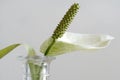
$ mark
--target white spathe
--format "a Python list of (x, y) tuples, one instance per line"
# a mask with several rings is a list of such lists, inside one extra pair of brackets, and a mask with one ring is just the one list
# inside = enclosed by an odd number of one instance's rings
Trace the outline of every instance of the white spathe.
[[(104, 35), (88, 34), (80, 34), (76, 33), (66, 32), (62, 37), (57, 39), (53, 46), (51, 48), (48, 54), (48, 56), (54, 56), (70, 52), (74, 51), (83, 50), (92, 50), (101, 49), (107, 47), (112, 39), (114, 39), (112, 36), (108, 35)], [(44, 42), (41, 46), (40, 51), (43, 53), (45, 53), (46, 50), (51, 43), (52, 42), (52, 38), (50, 38)]]

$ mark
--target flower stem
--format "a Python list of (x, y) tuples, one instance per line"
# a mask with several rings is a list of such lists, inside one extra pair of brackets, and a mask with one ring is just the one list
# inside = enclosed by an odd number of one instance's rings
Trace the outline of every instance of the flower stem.
[(41, 67), (37, 65), (36, 65), (33, 63), (29, 63), (29, 66), (31, 74), (31, 79), (34, 80), (40, 80), (40, 79), (41, 75), (40, 77)]
[(56, 39), (52, 39), (52, 42), (51, 43), (48, 47), (44, 55), (46, 56), (49, 52), (52, 47), (56, 41)]

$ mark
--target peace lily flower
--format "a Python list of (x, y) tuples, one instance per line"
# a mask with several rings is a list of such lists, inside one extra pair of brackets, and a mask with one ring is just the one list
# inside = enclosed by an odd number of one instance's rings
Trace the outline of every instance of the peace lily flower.
[[(66, 13), (60, 22), (57, 26), (57, 27), (51, 37), (42, 43), (44, 44), (41, 45), (40, 52), (42, 52), (43, 53), (45, 58), (44, 57), (45, 61), (50, 60), (46, 57), (51, 56), (55, 56), (63, 54), (74, 51), (83, 50), (95, 50), (104, 48), (108, 46), (110, 42), (113, 38), (112, 36), (106, 35), (87, 34), (82, 34), (67, 32), (66, 31), (68, 27), (74, 18), (74, 17), (78, 11), (79, 7), (79, 4), (78, 3), (74, 3)], [(34, 49), (30, 46), (26, 44), (21, 44), (17, 43), (19, 44), (13, 44), (6, 47), (0, 50), (0, 58), (2, 58), (17, 47), (21, 45), (25, 46), (25, 47), (28, 52), (28, 59), (32, 57), (36, 58), (37, 55)], [(39, 78), (42, 76), (37, 76), (41, 74), (41, 70), (42, 68), (38, 65), (37, 65), (34, 63), (30, 61), (31, 62), (28, 62), (30, 68), (31, 76), (32, 80), (43, 80)]]
[(107, 35), (103, 35), (87, 34), (80, 34), (68, 32), (65, 32), (71, 22), (76, 14), (79, 8), (79, 4), (75, 4), (71, 6), (71, 7), (63, 18), (58, 25), (53, 34), (52, 37), (51, 37), (43, 43), (40, 49), (41, 52), (45, 54), (43, 55), (50, 56), (55, 56), (70, 52), (80, 50), (93, 50), (105, 48), (107, 45), (108, 47), (108, 45), (113, 38), (112, 36)]

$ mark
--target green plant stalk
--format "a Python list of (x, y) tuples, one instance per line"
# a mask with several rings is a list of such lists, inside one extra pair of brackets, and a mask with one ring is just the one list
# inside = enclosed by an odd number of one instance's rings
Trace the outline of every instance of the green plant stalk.
[(56, 41), (56, 39), (53, 39), (51, 43), (48, 47), (44, 55), (47, 56), (47, 55), (49, 52), (49, 51), (52, 47)]
[(28, 63), (29, 65), (31, 75), (31, 79), (34, 80), (40, 80), (40, 76), (41, 78), (40, 73), (42, 68), (41, 67), (41, 66), (36, 65), (33, 63)]
[[(26, 63), (27, 64), (26, 67), (28, 67), (30, 70), (30, 74), (31, 80), (40, 80), (40, 73), (42, 68), (40, 68), (42, 67), (34, 63), (35, 62), (28, 59)], [(27, 45), (25, 45), (26, 48), (28, 52), (28, 58), (31, 57), (31, 58), (37, 56), (35, 50), (31, 47), (30, 47)], [(29, 75), (29, 74), (28, 73), (28, 75)]]

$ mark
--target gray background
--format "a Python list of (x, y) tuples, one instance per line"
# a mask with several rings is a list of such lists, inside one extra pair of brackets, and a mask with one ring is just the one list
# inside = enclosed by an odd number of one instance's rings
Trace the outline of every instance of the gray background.
[[(100, 34), (107, 34), (111, 35), (115, 37), (115, 40), (113, 40), (110, 46), (105, 49), (93, 52), (89, 52), (79, 51), (72, 53), (59, 56), (52, 62), (51, 67), (51, 79), (49, 80), (120, 80), (120, 53), (119, 46), (120, 36), (119, 32), (120, 22), (120, 0), (0, 0), (0, 48), (2, 48), (10, 44), (15, 43), (25, 43), (29, 44), (34, 47), (37, 51), (39, 54), (39, 47), (41, 43), (51, 35), (56, 26), (59, 22), (67, 10), (74, 2), (78, 2), (80, 4), (81, 8), (80, 8), (79, 12), (75, 18), (68, 31), (73, 32), (83, 33)], [(26, 54), (26, 50), (21, 46), (2, 59), (0, 61), (0, 80), (22, 80), (22, 61), (17, 58), (16, 56), (25, 56)]]

